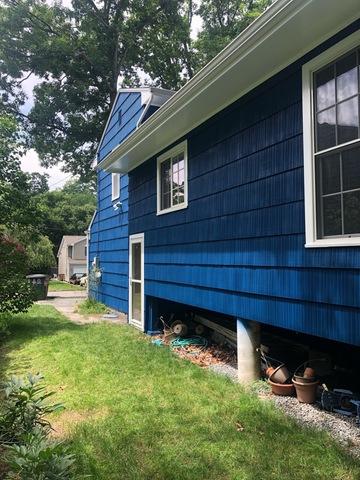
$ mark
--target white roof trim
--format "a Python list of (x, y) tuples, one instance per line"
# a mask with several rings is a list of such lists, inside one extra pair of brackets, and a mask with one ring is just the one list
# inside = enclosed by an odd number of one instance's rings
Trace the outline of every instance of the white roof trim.
[(175, 92), (171, 90), (168, 90), (155, 87), (141, 87), (137, 88), (122, 88), (118, 89), (115, 99), (112, 106), (108, 117), (100, 140), (96, 151), (95, 158), (95, 163), (106, 132), (113, 112), (116, 106), (118, 98), (121, 93), (141, 93), (141, 104), (142, 106), (146, 105), (151, 98), (151, 105), (158, 106), (162, 105), (166, 100), (172, 96)]
[(97, 168), (115, 172), (128, 172), (176, 141), (221, 110), (290, 64), (352, 22), (359, 18), (359, 0), (278, 0), (259, 17), (174, 95), (152, 116), (104, 159)]

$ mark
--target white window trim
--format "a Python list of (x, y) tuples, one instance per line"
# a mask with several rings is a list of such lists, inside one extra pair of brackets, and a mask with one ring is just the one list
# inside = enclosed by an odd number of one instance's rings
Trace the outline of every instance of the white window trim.
[[(188, 204), (188, 162), (187, 141), (185, 140), (163, 154), (157, 158), (157, 215), (160, 215), (187, 208)], [(161, 170), (160, 166), (167, 158), (175, 156), (183, 152), (184, 154), (184, 202), (180, 204), (172, 206), (166, 209), (161, 209)]]
[(306, 240), (305, 247), (333, 247), (360, 246), (360, 237), (346, 237), (319, 239), (317, 238), (316, 215), (316, 205), (314, 147), (314, 132), (313, 77), (314, 72), (315, 72), (338, 58), (352, 49), (360, 46), (360, 31), (357, 31), (310, 61), (302, 66), (302, 96), (303, 120), (304, 183), (305, 215), (305, 226)]
[(112, 173), (111, 176), (112, 196), (112, 202), (120, 197), (120, 174), (118, 173)]

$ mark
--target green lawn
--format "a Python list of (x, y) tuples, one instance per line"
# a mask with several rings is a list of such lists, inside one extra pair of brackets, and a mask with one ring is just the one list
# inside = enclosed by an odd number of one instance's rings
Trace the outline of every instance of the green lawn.
[(77, 325), (70, 323), (50, 306), (34, 306), (29, 314), (13, 316), (10, 334), (7, 338), (1, 363), (2, 374), (22, 374), (28, 371), (43, 373), (48, 386), (58, 392), (56, 400), (62, 401), (68, 410), (52, 420), (62, 435), (71, 440), (73, 449), (77, 456), (77, 467), (80, 474), (89, 474), (93, 480), (269, 480), (360, 479), (360, 465), (350, 458), (325, 434), (301, 428), (278, 412), (269, 402), (264, 403), (243, 391), (240, 386), (176, 357), (167, 348), (152, 346), (150, 339), (130, 327), (107, 324)]
[(50, 292), (55, 291), (83, 291), (86, 289), (85, 288), (78, 285), (73, 285), (66, 282), (53, 279), (51, 279), (49, 283), (49, 290)]

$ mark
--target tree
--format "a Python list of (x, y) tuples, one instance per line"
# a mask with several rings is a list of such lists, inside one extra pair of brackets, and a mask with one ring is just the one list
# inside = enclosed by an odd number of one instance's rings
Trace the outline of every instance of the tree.
[(9, 230), (21, 228), (34, 229), (38, 219), (36, 203), (34, 199), (34, 193), (47, 191), (47, 180), (45, 176), (38, 174), (28, 174), (21, 171), (20, 160), (22, 154), (24, 150), (23, 140), (19, 132), (19, 128), (15, 118), (7, 114), (0, 114), (0, 186), (1, 224), (6, 226)]
[[(80, 175), (84, 180), (93, 177), (91, 165), (108, 113), (115, 98), (119, 77), (123, 85), (139, 85), (139, 68), (150, 74), (154, 84), (167, 88), (178, 88), (193, 74), (190, 33), (191, 11), (191, 0), (73, 0), (71, 9), (63, 6), (58, 2), (50, 5), (43, 0), (4, 0), (0, 9), (0, 85), (8, 93), (3, 102), (3, 106), (20, 117), (28, 133), (28, 144), (37, 151), (44, 167), (64, 162), (64, 170)], [(42, 82), (34, 89), (35, 105), (27, 116), (19, 110), (24, 100), (21, 84), (23, 77), (35, 73)]]
[(63, 235), (82, 235), (89, 225), (96, 206), (96, 197), (94, 191), (79, 181), (68, 182), (62, 189), (47, 192), (37, 197), (38, 207), (41, 212), (41, 230), (42, 234), (48, 236), (54, 247), (54, 253), (56, 253), (60, 244)]
[(201, 16), (203, 23), (203, 30), (201, 31), (195, 44), (198, 54), (198, 60), (201, 65), (205, 65), (213, 58), (229, 43), (272, 3), (272, 0), (202, 0), (197, 12)]
[(5, 313), (16, 313), (26, 311), (32, 304), (34, 296), (31, 286), (25, 277), (27, 266), (27, 257), (26, 252), (23, 246), (15, 240), (0, 231), (0, 314)]
[(47, 236), (40, 235), (35, 242), (31, 242), (27, 245), (26, 249), (28, 257), (28, 273), (40, 273), (45, 274), (50, 273), (51, 268), (56, 266), (56, 260), (53, 251), (53, 245)]

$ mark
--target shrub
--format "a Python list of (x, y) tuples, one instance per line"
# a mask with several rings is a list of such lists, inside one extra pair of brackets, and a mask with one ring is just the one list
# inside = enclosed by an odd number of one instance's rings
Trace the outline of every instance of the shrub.
[(74, 461), (74, 456), (69, 453), (67, 448), (63, 443), (54, 441), (49, 441), (44, 434), (38, 431), (34, 431), (24, 437), (24, 443), (20, 445), (13, 445), (7, 448), (8, 467), (10, 468), (10, 472), (6, 478), (16, 480), (69, 480), (74, 477), (72, 473)]
[(24, 312), (30, 307), (34, 300), (34, 293), (32, 287), (25, 278), (27, 266), (27, 256), (25, 251), (21, 244), (4, 234), (0, 234), (0, 313), (8, 312), (13, 313)]
[(26, 380), (16, 377), (12, 377), (9, 381), (5, 383), (3, 391), (5, 397), (0, 415), (0, 443), (12, 444), (22, 442), (25, 435), (30, 434), (39, 428), (46, 435), (51, 429), (50, 423), (45, 417), (51, 413), (63, 409), (62, 404), (48, 404), (48, 398), (54, 394), (54, 392), (47, 393), (42, 383), (43, 377), (40, 375), (33, 375), (29, 374)]

